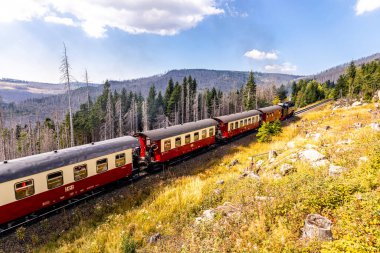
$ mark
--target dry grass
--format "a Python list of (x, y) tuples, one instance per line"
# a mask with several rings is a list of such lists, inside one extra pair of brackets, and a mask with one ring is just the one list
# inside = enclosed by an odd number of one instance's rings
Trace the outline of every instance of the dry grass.
[[(269, 143), (258, 143), (253, 141), (248, 147), (237, 147), (236, 152), (226, 155), (220, 160), (215, 159), (194, 169), (208, 168), (195, 175), (182, 177), (163, 184), (150, 192), (148, 198), (141, 199), (141, 196), (132, 196), (114, 206), (115, 212), (96, 227), (86, 218), (73, 230), (65, 233), (60, 240), (52, 242), (36, 251), (41, 252), (127, 252), (134, 248), (139, 252), (332, 252), (379, 252), (380, 242), (380, 153), (379, 134), (368, 127), (353, 129), (354, 122), (361, 122), (366, 125), (377, 120), (367, 111), (375, 106), (371, 104), (363, 107), (336, 110), (333, 115), (329, 105), (323, 110), (306, 114), (298, 121), (284, 127), (282, 134)], [(307, 242), (300, 240), (301, 231), (305, 217), (310, 213), (319, 213), (333, 220), (334, 242)], [(337, 178), (328, 176), (328, 167), (314, 168), (308, 163), (289, 160), (289, 156), (304, 148), (305, 144), (312, 144), (334, 164), (346, 167), (348, 171)], [(266, 156), (253, 158), (256, 160), (263, 159), (264, 167), (259, 171), (260, 180), (239, 176), (250, 165), (250, 156), (273, 150), (282, 150), (274, 163), (269, 163)], [(214, 219), (196, 224), (195, 218), (202, 215), (204, 210), (217, 207), (228, 201), (237, 209), (231, 216), (221, 212), (217, 212)], [(296, 171), (286, 176), (278, 178), (279, 166), (284, 162), (293, 163)], [(155, 243), (147, 243), (148, 237), (155, 233), (161, 233), (161, 238)], [(307, 138), (307, 133), (321, 133), (320, 139)], [(238, 164), (228, 169), (227, 165), (234, 159), (240, 160)], [(352, 144), (337, 144), (343, 140), (352, 140)], [(359, 157), (369, 157), (368, 162), (360, 162)], [(293, 147), (286, 146), (289, 141), (295, 142)], [(98, 209), (100, 214), (103, 208), (99, 203)], [(218, 184), (218, 180), (223, 180), (225, 184)], [(325, 126), (330, 126), (330, 130), (325, 130)]]

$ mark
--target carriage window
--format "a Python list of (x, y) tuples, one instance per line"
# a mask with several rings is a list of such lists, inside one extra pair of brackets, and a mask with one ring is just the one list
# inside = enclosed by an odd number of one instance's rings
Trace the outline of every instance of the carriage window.
[(230, 130), (233, 130), (234, 124), (232, 123), (230, 123)]
[(58, 187), (62, 185), (63, 185), (63, 175), (62, 171), (57, 171), (59, 172), (53, 172), (55, 173), (48, 174), (47, 179), (47, 183), (48, 189), (53, 189)]
[(244, 120), (244, 125), (247, 125), (247, 119)]
[(199, 132), (195, 132), (197, 133), (194, 133), (194, 141), (198, 141), (199, 139)]
[(214, 130), (215, 129), (211, 128), (209, 130), (209, 136), (213, 136), (214, 134)]
[(117, 167), (117, 168), (122, 166), (126, 164), (126, 162), (125, 153), (120, 153), (122, 154), (117, 154), (115, 157), (115, 167)]
[(252, 119), (250, 117), (248, 120), (248, 124), (251, 124), (252, 123)]
[(177, 137), (175, 140), (175, 147), (180, 147), (181, 145), (181, 137)]
[(171, 140), (165, 140), (164, 143), (164, 151), (167, 151), (171, 149)]
[(240, 126), (238, 124), (240, 123), (236, 122), (235, 123), (235, 129), (236, 129)]
[(206, 130), (202, 130), (202, 139), (208, 138), (207, 137), (207, 131)]
[(189, 144), (191, 141), (190, 135), (191, 134), (185, 136), (185, 144)]
[(97, 173), (101, 173), (104, 172), (108, 170), (108, 162), (107, 158), (103, 158), (105, 159), (101, 159), (96, 162), (96, 167)]
[(87, 166), (88, 165), (84, 164), (82, 165), (81, 165), (74, 167), (74, 180), (77, 181), (83, 179), (87, 177)]
[(243, 124), (243, 120), (241, 120), (240, 123), (240, 127), (245, 126)]
[(31, 178), (30, 180), (28, 180), (21, 182), (15, 184), (15, 194), (16, 200), (19, 200), (30, 196), (34, 194), (35, 192), (34, 186), (34, 182)]

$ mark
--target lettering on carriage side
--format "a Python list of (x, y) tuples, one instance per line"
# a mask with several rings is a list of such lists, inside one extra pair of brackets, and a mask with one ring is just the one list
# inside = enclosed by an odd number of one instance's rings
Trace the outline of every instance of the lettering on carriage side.
[(74, 190), (74, 185), (70, 185), (70, 186), (65, 187), (65, 192), (68, 192)]

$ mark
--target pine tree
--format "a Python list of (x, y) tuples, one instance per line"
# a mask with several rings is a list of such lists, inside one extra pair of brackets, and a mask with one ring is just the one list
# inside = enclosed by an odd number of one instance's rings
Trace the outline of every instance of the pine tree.
[(156, 94), (155, 86), (153, 84), (150, 88), (149, 93), (147, 99), (146, 108), (147, 106), (146, 112), (147, 110), (147, 126), (149, 130), (152, 129), (153, 129), (153, 125), (156, 121), (157, 113)]
[(164, 97), (164, 109), (167, 116), (169, 116), (171, 113), (170, 109), (168, 108), (169, 102), (170, 99), (174, 89), (174, 83), (172, 79), (173, 78), (170, 78), (167, 85)]
[(243, 101), (245, 110), (251, 110), (255, 108), (256, 104), (256, 84), (254, 79), (254, 75), (252, 71), (249, 74), (249, 76), (246, 85), (244, 89), (244, 96)]
[(287, 97), (287, 93), (288, 93), (286, 88), (283, 84), (277, 89), (276, 94), (280, 100), (280, 101), (284, 101)]
[(356, 67), (353, 60), (352, 60), (347, 70), (348, 84), (349, 84), (348, 89), (349, 98), (353, 98), (351, 97), (353, 96), (355, 87), (354, 86), (356, 74)]
[(291, 100), (294, 101), (295, 101), (296, 96), (297, 96), (298, 89), (297, 84), (295, 81), (293, 81), (291, 87), (292, 91), (291, 96)]
[(168, 117), (172, 117), (173, 119), (176, 118), (171, 116), (173, 116), (177, 115), (176, 114), (179, 110), (179, 103), (181, 96), (181, 91), (182, 89), (180, 85), (176, 82), (172, 93), (167, 106), (167, 115)]

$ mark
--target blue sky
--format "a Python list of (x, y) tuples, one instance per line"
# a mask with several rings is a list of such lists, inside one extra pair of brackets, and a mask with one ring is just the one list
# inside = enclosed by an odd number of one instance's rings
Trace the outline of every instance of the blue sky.
[(58, 82), (60, 78), (59, 67), (64, 41), (67, 47), (69, 59), (72, 66), (72, 73), (76, 80), (83, 81), (84, 71), (88, 70), (90, 81), (101, 82), (106, 79), (123, 80), (163, 73), (171, 69), (194, 68), (272, 72), (296, 74), (313, 74), (333, 66), (380, 51), (380, 0), (232, 0), (44, 0), (5, 0), (0, 2), (0, 78), (4, 77), (35, 81)]

